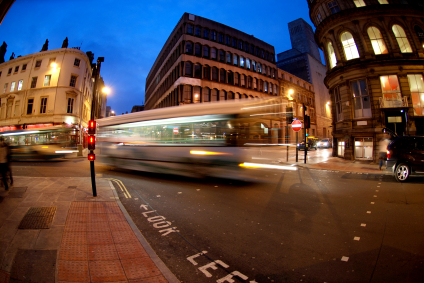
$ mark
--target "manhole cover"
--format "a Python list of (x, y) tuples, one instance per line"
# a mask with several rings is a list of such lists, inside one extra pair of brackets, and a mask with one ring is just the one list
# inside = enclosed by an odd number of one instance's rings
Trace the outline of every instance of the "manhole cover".
[(56, 211), (56, 207), (31, 207), (26, 214), (22, 220), (18, 228), (21, 229), (46, 229), (50, 228), (50, 226), (53, 220), (54, 215)]
[(27, 187), (13, 187), (7, 197), (12, 198), (23, 198), (23, 196), (25, 193), (27, 189)]

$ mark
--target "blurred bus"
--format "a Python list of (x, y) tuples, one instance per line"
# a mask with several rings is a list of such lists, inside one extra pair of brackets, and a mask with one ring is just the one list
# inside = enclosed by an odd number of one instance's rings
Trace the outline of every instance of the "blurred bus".
[(54, 126), (39, 128), (25, 129), (0, 132), (0, 136), (4, 137), (5, 141), (10, 147), (12, 160), (17, 160), (38, 159), (46, 160), (65, 157), (68, 154), (76, 152), (77, 129), (64, 125), (57, 125), (59, 126)]
[(105, 118), (98, 120), (99, 128), (97, 136), (99, 152), (99, 160), (108, 165), (134, 170), (183, 175), (197, 177), (209, 176), (230, 177), (238, 177), (240, 172), (242, 163), (248, 161), (247, 150), (251, 146), (267, 144), (275, 144), (282, 138), (282, 120), (285, 116), (286, 102), (279, 98), (267, 98), (269, 99), (241, 100), (193, 104), (138, 112), (119, 116)]

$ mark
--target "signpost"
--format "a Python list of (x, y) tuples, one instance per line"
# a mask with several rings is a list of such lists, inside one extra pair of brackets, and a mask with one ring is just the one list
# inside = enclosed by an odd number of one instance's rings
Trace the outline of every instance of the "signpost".
[(292, 125), (292, 129), (296, 132), (296, 162), (298, 162), (298, 146), (297, 148), (298, 140), (298, 133), (301, 129), (302, 128), (302, 124), (301, 121), (297, 120), (293, 120), (292, 124), (290, 125)]

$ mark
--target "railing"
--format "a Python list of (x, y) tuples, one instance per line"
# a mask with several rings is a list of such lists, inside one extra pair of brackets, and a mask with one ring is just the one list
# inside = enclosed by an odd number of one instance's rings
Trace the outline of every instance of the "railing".
[(408, 107), (408, 97), (399, 97), (396, 99), (385, 99), (384, 97), (380, 97), (379, 100), (380, 108), (393, 108)]

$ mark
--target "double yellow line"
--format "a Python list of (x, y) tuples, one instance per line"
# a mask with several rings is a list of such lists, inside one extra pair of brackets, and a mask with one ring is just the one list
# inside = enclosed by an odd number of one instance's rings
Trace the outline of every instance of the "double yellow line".
[(132, 198), (132, 197), (128, 191), (125, 186), (122, 182), (123, 181), (117, 180), (119, 179), (107, 178), (113, 182), (115, 182), (117, 185), (121, 190), (127, 199), (128, 198)]

